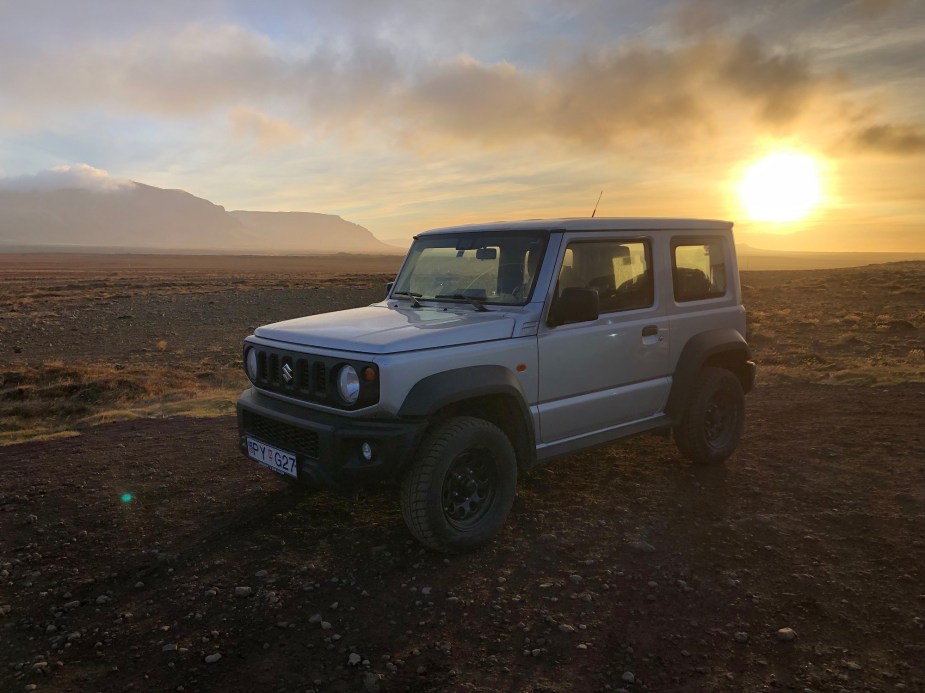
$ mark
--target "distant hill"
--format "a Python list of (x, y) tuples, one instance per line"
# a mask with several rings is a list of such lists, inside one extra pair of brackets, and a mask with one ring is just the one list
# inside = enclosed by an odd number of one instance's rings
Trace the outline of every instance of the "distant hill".
[(263, 242), (263, 251), (270, 253), (296, 251), (310, 246), (313, 252), (328, 253), (332, 252), (375, 253), (398, 254), (397, 249), (378, 240), (366, 228), (333, 215), (305, 212), (271, 212), (233, 211), (228, 214)]
[(835, 269), (893, 262), (925, 260), (925, 253), (881, 252), (815, 252), (766, 250), (752, 247), (746, 244), (736, 244), (739, 269), (744, 271), (757, 270)]
[(394, 238), (383, 238), (382, 240), (385, 244), (399, 248), (403, 251), (407, 251), (410, 247), (413, 241), (411, 235), (406, 237)]
[(129, 183), (115, 189), (89, 189), (79, 188), (19, 190), (0, 189), (0, 246), (7, 248), (26, 247), (33, 249), (76, 250), (199, 251), (270, 254), (299, 253), (336, 253), (397, 254), (398, 249), (380, 242), (365, 228), (332, 215), (296, 212), (228, 212), (221, 206), (181, 190), (168, 190), (138, 183)]

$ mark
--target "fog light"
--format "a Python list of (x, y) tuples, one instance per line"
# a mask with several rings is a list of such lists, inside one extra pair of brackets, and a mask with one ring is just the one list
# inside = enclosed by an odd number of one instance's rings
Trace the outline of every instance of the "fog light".
[(373, 457), (373, 450), (371, 445), (367, 442), (363, 442), (361, 446), (361, 453), (364, 460), (368, 462), (372, 461)]

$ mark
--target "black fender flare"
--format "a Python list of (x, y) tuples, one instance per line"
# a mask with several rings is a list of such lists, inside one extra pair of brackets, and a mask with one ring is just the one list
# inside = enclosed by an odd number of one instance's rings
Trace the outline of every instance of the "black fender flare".
[[(751, 351), (743, 335), (733, 328), (721, 328), (697, 334), (686, 343), (678, 359), (665, 412), (676, 423), (685, 410), (690, 393), (700, 370), (710, 358), (719, 354), (731, 354), (745, 366), (745, 381), (742, 388), (747, 392), (751, 389), (754, 368)], [(737, 374), (742, 379), (742, 374)]]
[(526, 437), (524, 442), (527, 458), (521, 462), (530, 467), (535, 460), (535, 434), (533, 422), (524, 392), (516, 375), (508, 368), (498, 365), (482, 365), (448, 370), (425, 377), (413, 386), (405, 398), (398, 412), (401, 417), (416, 418), (429, 417), (444, 407), (471, 399), (494, 395), (506, 395), (515, 403), (523, 424)]

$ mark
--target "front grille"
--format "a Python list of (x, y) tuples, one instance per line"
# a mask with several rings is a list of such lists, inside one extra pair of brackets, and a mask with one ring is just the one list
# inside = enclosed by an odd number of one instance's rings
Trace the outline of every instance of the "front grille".
[[(338, 397), (335, 383), (332, 381), (339, 366), (347, 362), (340, 359), (285, 350), (254, 346), (257, 357), (257, 376), (254, 383), (258, 388), (302, 400), (340, 408), (354, 409), (375, 404), (379, 399), (378, 377), (370, 381), (361, 380), (361, 392), (357, 403), (349, 407), (345, 406)], [(350, 362), (359, 372), (364, 368), (375, 367), (371, 364), (359, 362)], [(287, 378), (284, 369), (288, 367), (290, 377)]]
[(313, 391), (316, 396), (324, 397), (327, 393), (327, 369), (324, 363), (320, 362), (315, 362), (313, 365), (313, 370), (314, 374), (313, 381), (314, 386)]
[(243, 413), (244, 429), (246, 433), (252, 436), (281, 449), (314, 459), (319, 459), (319, 435), (315, 432), (270, 419), (255, 413), (245, 410)]

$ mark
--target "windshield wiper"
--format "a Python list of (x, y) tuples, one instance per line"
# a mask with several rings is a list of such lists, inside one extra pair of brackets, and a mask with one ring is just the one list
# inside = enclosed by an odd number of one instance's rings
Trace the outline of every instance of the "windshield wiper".
[(434, 299), (447, 299), (462, 300), (467, 302), (471, 305), (476, 308), (478, 312), (488, 312), (483, 303), (474, 297), (459, 293), (449, 294), (436, 295)]
[(408, 291), (397, 291), (392, 294), (394, 296), (404, 296), (408, 297), (411, 301), (413, 307), (418, 308), (422, 308), (423, 306), (417, 299), (422, 296), (422, 294)]

